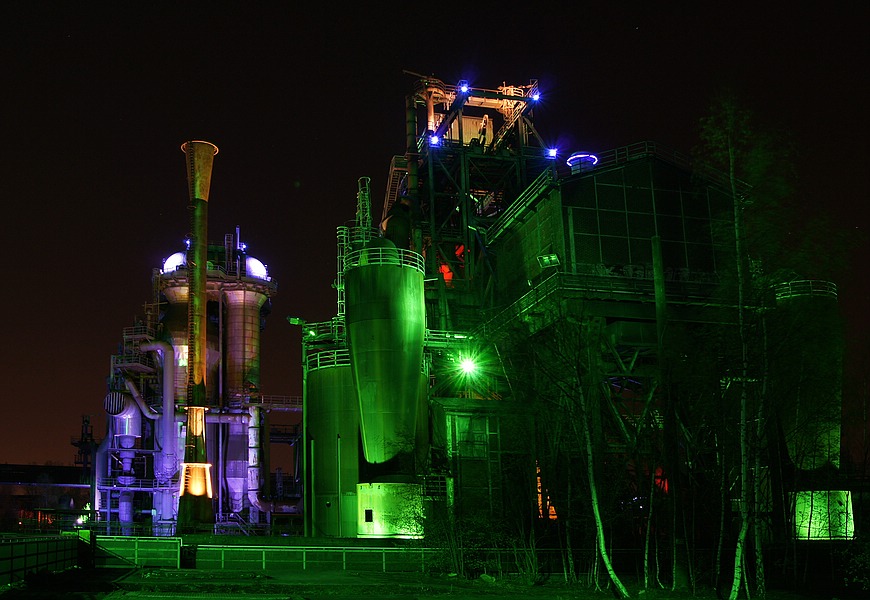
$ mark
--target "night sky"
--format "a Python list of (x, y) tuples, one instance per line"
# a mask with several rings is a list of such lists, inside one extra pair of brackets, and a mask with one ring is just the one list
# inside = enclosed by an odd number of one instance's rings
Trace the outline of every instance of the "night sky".
[[(301, 394), (299, 332), (285, 321), (288, 314), (319, 322), (335, 314), (336, 228), (354, 217), (358, 178), (371, 177), (373, 215), (380, 215), (390, 159), (404, 149), (404, 99), (416, 80), (407, 71), (492, 89), (503, 83), (523, 85), (536, 78), (545, 99), (535, 113), (535, 127), (548, 142), (569, 151), (601, 151), (648, 139), (687, 154), (698, 144), (698, 122), (718, 85), (732, 85), (749, 100), (764, 124), (789, 131), (798, 147), (802, 198), (832, 214), (843, 231), (859, 236), (851, 275), (839, 280), (856, 372), (866, 378), (870, 257), (868, 89), (868, 3), (836, 1), (803, 13), (787, 2), (726, 3), (608, 2), (610, 9), (591, 2), (503, 3), (375, 3), (339, 12), (338, 3), (264, 2), (52, 2), (5, 1), (0, 8), (0, 187), (6, 255), (2, 292), (3, 327), (0, 438), (0, 463), (72, 463), (82, 415), (92, 415), (97, 437), (103, 437), (105, 381), (124, 326), (131, 326), (152, 297), (151, 272), (181, 248), (188, 226), (185, 162), (179, 144), (192, 138), (217, 144), (209, 211), (209, 239), (219, 241), (238, 226), (251, 254), (266, 263), (279, 286), (262, 344), (262, 389), (265, 394)], [(705, 9), (674, 10), (674, 4), (711, 6)]]

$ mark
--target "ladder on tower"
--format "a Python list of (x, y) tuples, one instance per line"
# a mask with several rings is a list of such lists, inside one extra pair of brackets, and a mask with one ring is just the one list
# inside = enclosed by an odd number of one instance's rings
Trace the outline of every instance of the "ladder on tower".
[(381, 221), (385, 220), (390, 209), (397, 199), (400, 191), (402, 181), (406, 176), (408, 172), (408, 162), (406, 157), (401, 155), (395, 155), (391, 161), (383, 210), (382, 212)]
[[(490, 147), (490, 152), (496, 152), (503, 144), (508, 134), (520, 118), (527, 108), (527, 99), (514, 101), (510, 100), (505, 100), (504, 102), (509, 111), (504, 123), (496, 135)], [(538, 88), (537, 83), (533, 83), (527, 90), (524, 96), (521, 90), (517, 97), (533, 98), (538, 92)], [(508, 91), (520, 90), (516, 88), (508, 88)], [(514, 106), (510, 107), (511, 103)]]

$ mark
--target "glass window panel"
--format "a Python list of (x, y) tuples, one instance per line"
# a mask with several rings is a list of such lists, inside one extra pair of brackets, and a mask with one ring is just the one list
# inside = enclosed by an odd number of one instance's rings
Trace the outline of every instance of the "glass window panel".
[(653, 208), (652, 195), (652, 191), (647, 188), (641, 188), (633, 187), (625, 189), (626, 197), (626, 202), (627, 210), (631, 212), (642, 212), (647, 213), (652, 212)]
[(598, 236), (586, 235), (575, 235), (575, 241), (576, 263), (598, 264), (602, 262), (599, 249)]
[(687, 216), (702, 218), (708, 218), (709, 214), (706, 196), (702, 194), (692, 193), (684, 193), (682, 197), (683, 201), (683, 213)]
[(636, 214), (628, 213), (628, 227), (629, 235), (633, 238), (649, 238), (655, 235), (655, 220), (653, 215), (649, 214)]
[(655, 193), (655, 209), (657, 214), (662, 215), (672, 215), (677, 216), (681, 215), (681, 205), (679, 192), (674, 191), (662, 190), (657, 189)]
[(625, 165), (622, 170), (624, 179), (626, 186), (641, 187), (650, 187), (650, 176), (649, 163), (646, 161), (630, 162)]
[(657, 215), (658, 233), (663, 240), (678, 241), (683, 241), (683, 237), (682, 222), (680, 218), (672, 216), (665, 216)]
[(627, 236), (626, 216), (624, 212), (601, 210), (598, 214), (600, 226), (600, 233), (603, 235), (618, 236)]
[(597, 193), (598, 207), (602, 209), (616, 210), (625, 211), (624, 188), (621, 186), (599, 185), (596, 187)]
[(663, 264), (666, 269), (681, 269), (686, 268), (685, 249), (684, 244), (670, 241), (663, 241), (661, 242)]
[(601, 184), (611, 184), (621, 186), (623, 185), (622, 169), (614, 169), (609, 171), (599, 172), (596, 173), (595, 178), (596, 183)]
[(598, 223), (597, 212), (593, 209), (574, 209), (573, 216), (573, 225), (576, 233), (581, 233), (598, 234)]
[(630, 239), (631, 261), (632, 264), (648, 265), (652, 266), (652, 258), (651, 241), (648, 239)]
[(708, 244), (712, 244), (712, 240), (709, 221), (700, 219), (695, 219), (687, 218), (685, 221), (685, 229), (686, 241), (695, 243)]
[(607, 265), (624, 265), (630, 263), (630, 259), (628, 247), (628, 240), (625, 238), (611, 237), (601, 237), (602, 257), (602, 262)]
[(692, 244), (687, 244), (688, 260), (690, 271), (710, 272), (714, 272), (714, 263), (712, 247), (708, 245)]
[(575, 206), (580, 207), (595, 208), (595, 189), (593, 181), (590, 177), (585, 179), (570, 181), (563, 185), (562, 190), (562, 197), (563, 203), (567, 206)]

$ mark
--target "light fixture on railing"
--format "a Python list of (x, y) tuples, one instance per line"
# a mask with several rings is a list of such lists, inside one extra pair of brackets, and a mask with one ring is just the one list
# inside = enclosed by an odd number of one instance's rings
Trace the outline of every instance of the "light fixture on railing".
[(550, 267), (559, 266), (560, 262), (559, 258), (557, 254), (546, 254), (537, 256), (537, 260), (539, 265), (542, 269)]

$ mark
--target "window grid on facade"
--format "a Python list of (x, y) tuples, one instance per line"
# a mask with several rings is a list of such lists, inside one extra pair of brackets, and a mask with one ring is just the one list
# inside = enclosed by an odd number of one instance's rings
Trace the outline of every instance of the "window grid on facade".
[(642, 161), (635, 165), (590, 176), (575, 184), (574, 188), (562, 189), (570, 238), (569, 244), (575, 259), (575, 269), (579, 272), (647, 278), (652, 278), (652, 256), (651, 237), (659, 235), (664, 266), (667, 279), (711, 279), (715, 277), (717, 266), (730, 252), (727, 239), (717, 240), (716, 230), (728, 230), (731, 216), (723, 211), (727, 204), (727, 198), (712, 197), (710, 188), (698, 189), (688, 177), (681, 176), (678, 170), (658, 161)]

